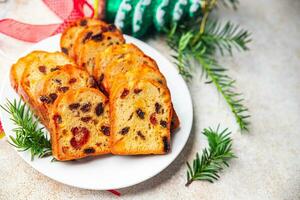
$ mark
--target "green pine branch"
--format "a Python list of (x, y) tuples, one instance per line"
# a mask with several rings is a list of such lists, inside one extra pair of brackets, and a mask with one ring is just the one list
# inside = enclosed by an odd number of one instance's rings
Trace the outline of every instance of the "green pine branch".
[(188, 186), (194, 181), (200, 180), (205, 181), (213, 182), (219, 179), (219, 174), (225, 167), (229, 167), (228, 161), (233, 158), (236, 158), (232, 150), (232, 140), (230, 137), (231, 132), (229, 132), (227, 128), (222, 131), (220, 131), (218, 126), (216, 130), (210, 129), (212, 128), (205, 129), (202, 133), (207, 137), (208, 141), (209, 147), (204, 149), (201, 156), (201, 158), (197, 152), (196, 157), (193, 161), (192, 166), (187, 162), (188, 169), (187, 172), (187, 181), (186, 186)]
[(241, 94), (235, 91), (235, 80), (230, 77), (227, 73), (227, 69), (221, 66), (216, 59), (216, 51), (218, 50), (222, 53), (227, 52), (231, 54), (233, 49), (242, 50), (248, 50), (247, 44), (250, 42), (249, 33), (230, 23), (227, 23), (224, 27), (213, 21), (208, 20), (206, 30), (199, 36), (199, 31), (193, 27), (189, 28), (183, 25), (179, 26), (175, 25), (169, 33), (168, 38), (168, 44), (175, 52), (174, 58), (176, 59), (176, 64), (180, 73), (186, 78), (190, 78), (191, 76), (188, 60), (195, 59), (200, 64), (208, 80), (206, 83), (213, 83), (230, 108), (241, 130), (248, 130), (249, 121), (248, 120), (249, 116), (247, 107), (243, 103), (244, 100), (241, 96)]
[(218, 21), (212, 20), (208, 20), (206, 24), (206, 27), (204, 32), (201, 37), (201, 41), (205, 43), (205, 45), (209, 47), (220, 51), (221, 54), (224, 55), (226, 50), (231, 56), (232, 54), (232, 50), (235, 49), (239, 51), (245, 50), (244, 51), (248, 50), (247, 44), (251, 42), (251, 41), (249, 32), (243, 29), (242, 29), (237, 25), (235, 25), (230, 22), (227, 22), (223, 27)]
[(38, 128), (38, 120), (34, 118), (34, 116), (28, 107), (27, 109), (25, 102), (24, 104), (21, 99), (17, 102), (15, 99), (13, 102), (8, 101), (4, 106), (0, 105), (2, 109), (11, 115), (11, 119), (17, 127), (12, 130), (15, 132), (15, 137), (9, 136), (12, 142), (8, 142), (15, 147), (20, 151), (25, 151), (29, 150), (31, 154), (31, 159), (33, 160), (35, 156), (42, 157), (48, 156), (52, 154), (50, 141), (46, 135), (43, 131), (43, 128)]

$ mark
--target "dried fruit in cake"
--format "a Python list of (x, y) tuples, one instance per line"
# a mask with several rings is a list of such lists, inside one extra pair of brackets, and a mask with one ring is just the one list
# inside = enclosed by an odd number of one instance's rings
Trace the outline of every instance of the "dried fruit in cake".
[(107, 97), (98, 90), (93, 88), (82, 88), (80, 89), (72, 89), (61, 95), (55, 103), (51, 115), (51, 122), (52, 132), (51, 136), (52, 146), (52, 152), (54, 157), (59, 160), (69, 160), (110, 153), (110, 133), (109, 106)]
[[(170, 129), (172, 113), (172, 105), (169, 90), (164, 86), (152, 81), (141, 80), (132, 85), (126, 84), (121, 85), (110, 99), (111, 119), (111, 150), (113, 154), (126, 155), (149, 154), (166, 154), (170, 149)], [(134, 93), (138, 90), (142, 90), (138, 93)]]

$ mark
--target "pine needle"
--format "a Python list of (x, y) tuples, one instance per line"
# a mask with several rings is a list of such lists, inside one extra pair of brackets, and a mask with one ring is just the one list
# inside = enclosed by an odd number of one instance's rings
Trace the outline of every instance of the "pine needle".
[(233, 158), (236, 158), (232, 150), (232, 139), (229, 137), (231, 133), (226, 129), (220, 131), (218, 126), (216, 130), (210, 129), (212, 128), (205, 129), (202, 133), (207, 137), (208, 141), (209, 147), (204, 149), (201, 156), (201, 158), (197, 152), (196, 157), (193, 161), (192, 165), (187, 162), (187, 168), (188, 166), (187, 175), (187, 181), (186, 186), (189, 186), (192, 182), (197, 180), (208, 181), (212, 183), (220, 178), (219, 174), (225, 167), (229, 167), (228, 161)]
[(38, 128), (38, 120), (34, 118), (34, 116), (28, 107), (27, 109), (25, 102), (24, 104), (21, 99), (17, 102), (15, 99), (12, 103), (8, 99), (7, 102), (4, 106), (0, 105), (2, 109), (11, 115), (11, 119), (17, 127), (12, 130), (15, 132), (15, 137), (9, 136), (12, 142), (8, 142), (15, 147), (20, 151), (30, 151), (31, 155), (31, 159), (33, 160), (35, 156), (44, 157), (48, 156), (52, 154), (50, 141), (47, 136), (43, 131), (43, 128)]

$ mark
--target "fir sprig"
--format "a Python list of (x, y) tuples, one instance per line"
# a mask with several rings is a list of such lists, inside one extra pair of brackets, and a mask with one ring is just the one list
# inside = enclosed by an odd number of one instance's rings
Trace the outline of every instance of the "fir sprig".
[(210, 128), (204, 129), (203, 134), (207, 137), (208, 141), (209, 147), (204, 149), (201, 156), (197, 153), (192, 165), (192, 166), (187, 162), (188, 169), (187, 174), (187, 181), (186, 186), (190, 185), (194, 181), (198, 180), (202, 180), (212, 182), (219, 179), (219, 174), (225, 167), (229, 167), (228, 161), (231, 159), (236, 157), (232, 150), (232, 140), (230, 137), (231, 132), (229, 132), (227, 128), (222, 131), (220, 131), (218, 126), (216, 130)]
[(43, 128), (38, 128), (38, 120), (34, 118), (34, 116), (28, 107), (27, 109), (25, 102), (24, 104), (21, 99), (17, 103), (16, 99), (12, 102), (8, 100), (4, 106), (1, 105), (1, 108), (11, 115), (10, 119), (12, 120), (17, 127), (12, 130), (15, 132), (15, 137), (10, 136), (12, 143), (10, 141), (9, 143), (14, 146), (20, 151), (25, 151), (29, 150), (31, 154), (31, 159), (33, 160), (35, 156), (42, 157), (51, 155), (51, 145), (50, 141), (45, 133), (44, 134)]
[(247, 44), (251, 41), (249, 32), (243, 29), (242, 29), (237, 25), (235, 25), (230, 22), (228, 22), (223, 26), (217, 21), (213, 20), (209, 20), (206, 24), (206, 28), (202, 36), (201, 37), (201, 41), (204, 42), (207, 47), (219, 50), (222, 55), (225, 55), (224, 51), (227, 51), (231, 56), (232, 54), (232, 50), (235, 49), (239, 51), (244, 50), (244, 51), (248, 50)]
[[(210, 10), (213, 9), (217, 1), (211, 0), (206, 2), (208, 6), (203, 18), (199, 18), (196, 23), (186, 22), (179, 24), (175, 24), (169, 32), (167, 41), (169, 46), (173, 49), (175, 53), (174, 57), (180, 73), (186, 78), (190, 78), (191, 74), (189, 66), (189, 61), (194, 58), (201, 66), (208, 80), (206, 83), (210, 83), (214, 84), (229, 106), (236, 119), (241, 131), (248, 130), (249, 123), (247, 118), (249, 118), (248, 110), (244, 104), (240, 93), (235, 91), (235, 80), (230, 77), (227, 73), (227, 69), (222, 66), (217, 62), (216, 55), (218, 51), (223, 55), (227, 53), (232, 54), (234, 49), (239, 51), (244, 50), (248, 50), (248, 43), (251, 41), (249, 32), (229, 22), (224, 25), (215, 20), (208, 18)], [(198, 25), (200, 22), (200, 30)], [(228, 0), (227, 2), (232, 2)]]

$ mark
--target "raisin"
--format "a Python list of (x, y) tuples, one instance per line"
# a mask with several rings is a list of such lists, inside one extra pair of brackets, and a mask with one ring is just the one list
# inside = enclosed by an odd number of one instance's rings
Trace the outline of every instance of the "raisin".
[(101, 32), (107, 32), (108, 30), (108, 28), (103, 26), (102, 28), (101, 26)]
[(134, 88), (134, 93), (137, 94), (138, 94), (143, 90), (141, 89), (136, 88), (135, 90)]
[(163, 84), (162, 80), (158, 80), (158, 83)]
[(79, 149), (82, 145), (86, 144), (90, 136), (90, 133), (88, 129), (84, 127), (74, 127), (71, 129), (72, 135), (73, 133), (73, 137), (70, 141), (71, 146), (75, 148), (75, 149)]
[(102, 84), (99, 84), (99, 89), (104, 95), (108, 97), (109, 96), (108, 92), (107, 92)]
[(124, 135), (128, 133), (130, 129), (130, 127), (124, 127), (119, 133), (119, 134)]
[(51, 68), (50, 70), (51, 72), (59, 70), (59, 67), (54, 67), (56, 68)]
[(104, 109), (102, 101), (101, 103), (98, 103), (95, 109), (96, 115), (99, 116), (104, 112)]
[(85, 154), (90, 154), (95, 153), (95, 149), (92, 147), (88, 147), (90, 148), (85, 148), (84, 151)]
[(102, 82), (104, 78), (104, 74), (102, 73), (99, 78), (99, 83), (101, 83)]
[(84, 122), (88, 122), (93, 118), (89, 116), (86, 117), (81, 117), (81, 119), (80, 120)]
[(72, 78), (69, 80), (69, 84), (72, 84), (76, 82), (78, 80), (76, 78)]
[(106, 126), (101, 126), (101, 131), (104, 135), (109, 136), (110, 136), (110, 127)]
[(140, 119), (144, 119), (144, 116), (145, 114), (139, 107), (136, 111), (136, 113)]
[(167, 122), (163, 120), (161, 120), (160, 123), (161, 126), (165, 128), (167, 127)]
[(107, 29), (108, 29), (108, 31), (112, 32), (116, 30), (117, 29), (115, 25), (114, 24), (110, 24)]
[(49, 104), (51, 103), (51, 99), (47, 96), (43, 96), (45, 95), (41, 96), (40, 97), (40, 101), (44, 103)]
[(87, 21), (88, 20), (84, 19), (80, 21), (80, 26), (86, 26), (87, 25)]
[(89, 78), (89, 83), (92, 88), (97, 88), (97, 84), (95, 80), (91, 75)]
[(56, 114), (57, 115), (54, 115), (52, 119), (53, 119), (56, 124), (58, 124), (62, 123), (62, 119), (60, 115)]
[(91, 38), (91, 37), (93, 33), (94, 32), (88, 32), (84, 38), (83, 37), (82, 43), (84, 43)]
[(141, 139), (145, 140), (145, 137), (140, 130), (139, 132), (138, 130), (137, 134), (140, 138), (141, 136)]
[(70, 104), (69, 107), (70, 110), (75, 110), (79, 108), (80, 106), (80, 104), (78, 103), (72, 103), (74, 104)]
[(63, 92), (64, 93), (69, 90), (69, 87), (65, 86), (61, 87), (59, 87), (58, 90), (59, 92)]
[(60, 86), (61, 84), (61, 80), (57, 79), (53, 79), (53, 81), (59, 84)]
[(156, 113), (159, 113), (161, 106), (160, 104), (156, 102), (155, 105), (155, 109)]
[(122, 93), (120, 97), (123, 99), (129, 94), (129, 90), (125, 88)]
[(90, 103), (86, 103), (82, 105), (80, 109), (82, 112), (86, 112), (90, 111), (91, 107), (91, 104)]
[(68, 55), (68, 49), (64, 47), (61, 48), (61, 49), (64, 54)]
[(134, 113), (131, 113), (130, 118), (129, 116), (128, 121), (132, 119)]
[(57, 98), (58, 97), (56, 93), (51, 93), (50, 95), (49, 93), (50, 100), (51, 98), (51, 103), (53, 103)]
[(170, 148), (170, 145), (168, 141), (168, 137), (165, 136), (162, 138), (164, 146), (164, 151), (165, 153), (169, 152)]
[(91, 38), (91, 40), (96, 41), (94, 42), (98, 42), (102, 40), (103, 38), (103, 37), (102, 33), (98, 33), (100, 34), (93, 35)]
[(39, 66), (38, 68), (40, 72), (45, 74), (46, 72), (46, 67), (44, 66)]
[(153, 112), (150, 116), (150, 120), (151, 124), (156, 125), (157, 123), (156, 114), (154, 113)]

